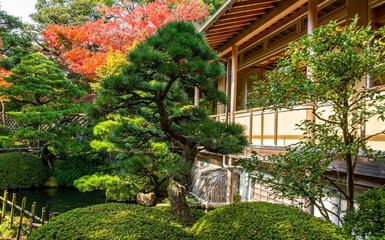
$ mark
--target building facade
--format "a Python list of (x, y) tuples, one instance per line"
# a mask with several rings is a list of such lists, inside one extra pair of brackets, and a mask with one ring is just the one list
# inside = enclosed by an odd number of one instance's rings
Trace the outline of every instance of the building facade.
[[(228, 0), (221, 7), (206, 23), (201, 26), (200, 31), (205, 34), (208, 44), (217, 51), (226, 66), (227, 75), (218, 81), (218, 89), (227, 93), (230, 99), (230, 106), (218, 105), (216, 114), (212, 116), (218, 121), (226, 121), (240, 123), (246, 126), (246, 134), (249, 140), (249, 145), (243, 154), (235, 156), (224, 156), (214, 155), (208, 152), (199, 154), (200, 166), (206, 165), (221, 166), (227, 175), (227, 201), (231, 203), (233, 194), (240, 193), (244, 201), (260, 200), (290, 204), (271, 195), (265, 186), (251, 183), (248, 177), (239, 172), (231, 166), (232, 160), (242, 157), (250, 157), (252, 150), (262, 155), (283, 153), (286, 146), (297, 142), (304, 137), (302, 132), (294, 126), (301, 121), (310, 117), (304, 106), (299, 106), (295, 111), (282, 109), (278, 111), (261, 110), (262, 108), (247, 109), (248, 97), (252, 91), (253, 81), (250, 77), (256, 75), (260, 79), (264, 79), (265, 73), (275, 67), (275, 61), (283, 54), (289, 43), (298, 39), (302, 36), (310, 33), (318, 26), (324, 25), (333, 20), (342, 25), (348, 24), (355, 15), (359, 16), (358, 24), (362, 26), (371, 26), (376, 29), (385, 25), (385, 0)], [(380, 162), (373, 162), (363, 156), (359, 160), (355, 172), (355, 179), (358, 189), (384, 185), (385, 181), (385, 164)], [(365, 126), (361, 126), (361, 136), (367, 136), (377, 133), (385, 123), (373, 117)], [(341, 178), (346, 172), (343, 161), (337, 160), (331, 164), (329, 175), (335, 178)], [(370, 139), (369, 145), (378, 150), (385, 150), (385, 133)], [(372, 87), (370, 79), (362, 79), (362, 86)], [(199, 104), (199, 89), (196, 89), (195, 104)], [(325, 111), (331, 111), (331, 107), (325, 104)], [(341, 201), (337, 199), (332, 201)]]

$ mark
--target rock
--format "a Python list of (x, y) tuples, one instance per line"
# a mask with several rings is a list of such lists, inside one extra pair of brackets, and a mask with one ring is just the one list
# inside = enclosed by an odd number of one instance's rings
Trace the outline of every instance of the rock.
[(155, 193), (151, 192), (152, 193), (139, 193), (136, 195), (136, 199), (138, 203), (145, 206), (149, 206), (154, 205), (156, 198), (156, 197)]

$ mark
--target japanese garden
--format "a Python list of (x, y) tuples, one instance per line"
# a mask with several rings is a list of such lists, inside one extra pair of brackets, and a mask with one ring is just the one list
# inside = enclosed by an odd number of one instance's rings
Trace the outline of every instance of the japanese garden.
[(8, 3), (0, 3), (0, 239), (245, 239), (385, 239), (385, 0), (140, 0), (35, 0), (28, 21), (7, 10)]

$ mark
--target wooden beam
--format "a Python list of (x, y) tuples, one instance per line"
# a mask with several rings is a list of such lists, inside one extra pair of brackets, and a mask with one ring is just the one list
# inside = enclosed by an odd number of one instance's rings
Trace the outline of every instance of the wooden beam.
[(238, 62), (238, 47), (239, 46), (236, 45), (232, 46), (232, 51), (231, 64), (232, 62), (231, 71), (231, 99), (230, 106), (231, 118), (231, 123), (234, 123), (235, 121), (235, 116), (237, 97), (237, 82)]
[(236, 23), (234, 22), (245, 21), (253, 21), (259, 18), (259, 17), (255, 15), (251, 15), (251, 16), (242, 17), (235, 19), (221, 19), (219, 22), (219, 24)]
[(236, 8), (246, 6), (261, 5), (266, 4), (273, 3), (281, 1), (282, 0), (261, 0), (263, 1), (259, 0), (250, 0), (248, 1), (238, 2), (233, 5), (233, 8)]
[(214, 40), (223, 39), (225, 38), (226, 39), (230, 38), (233, 34), (224, 34), (226, 35), (222, 35), (215, 37), (207, 38), (206, 41), (209, 42)]
[(230, 13), (247, 12), (258, 10), (265, 10), (271, 8), (273, 8), (275, 5), (272, 3), (270, 3), (268, 4), (254, 5), (241, 7), (235, 8), (232, 9)]
[(221, 24), (216, 25), (212, 28), (213, 30), (220, 29), (231, 29), (235, 27), (240, 26), (246, 25), (251, 23), (251, 21), (242, 21), (238, 22), (238, 21), (234, 23)]
[[(307, 7), (302, 7), (300, 10), (293, 14), (292, 14), (283, 20), (275, 24), (273, 27), (269, 28), (261, 33), (252, 38), (251, 39), (240, 46), (239, 51), (244, 51), (248, 49), (262, 39), (271, 34), (280, 30), (284, 27), (289, 23), (295, 20), (307, 12)], [(297, 19), (300, 20), (302, 19)]]
[(357, 14), (359, 18), (357, 24), (357, 26), (362, 26), (366, 27), (368, 23), (368, 0), (347, 0), (347, 21), (348, 25), (352, 20), (356, 14)]
[(307, 2), (307, 0), (285, 0), (280, 3), (268, 13), (264, 15), (258, 20), (251, 24), (246, 28), (239, 34), (235, 36), (222, 46), (218, 50), (220, 56), (224, 55), (230, 51), (233, 45), (240, 45), (242, 44), (257, 34), (261, 32), (278, 21), (292, 12)]
[(263, 10), (259, 10), (257, 11), (242, 13), (228, 14), (221, 18), (221, 20), (236, 19), (237, 19), (249, 16), (250, 17), (254, 17), (260, 15), (266, 14), (267, 11)]
[[(207, 39), (208, 38), (213, 37), (213, 36), (217, 36), (219, 34), (216, 32), (210, 32), (205, 35)], [(225, 31), (221, 31), (221, 34), (231, 34), (229, 33), (233, 34), (239, 31), (233, 30), (227, 30)]]

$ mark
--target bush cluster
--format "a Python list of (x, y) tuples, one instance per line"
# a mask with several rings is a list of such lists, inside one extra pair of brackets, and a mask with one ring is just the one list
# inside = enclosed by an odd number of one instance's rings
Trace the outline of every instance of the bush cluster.
[(344, 219), (345, 221), (344, 228), (355, 233), (355, 235), (360, 236), (364, 239), (385, 239), (385, 185), (381, 188), (370, 189), (366, 191), (361, 195), (357, 197), (357, 204), (359, 207), (348, 212)]
[(333, 224), (322, 220), (306, 213), (297, 208), (287, 206), (278, 204), (274, 204), (263, 202), (243, 202), (219, 208), (209, 213), (200, 219), (194, 224), (193, 229), (194, 234), (197, 239), (259, 239), (323, 239), (327, 240), (334, 239), (354, 239), (340, 228)]
[(255, 203), (239, 203), (214, 210), (205, 215), (202, 210), (191, 209), (194, 219), (199, 219), (190, 229), (172, 215), (169, 207), (144, 207), (140, 205), (120, 204), (109, 204), (97, 205), (85, 208), (76, 209), (58, 216), (34, 232), (28, 239), (32, 240), (39, 239), (151, 239), (250, 239), (354, 239), (338, 227), (295, 208), (276, 204), (257, 202)]
[(16, 152), (9, 153), (0, 154), (0, 189), (18, 189), (42, 186), (47, 178), (47, 171), (46, 167), (41, 159), (35, 155), (31, 154), (23, 154)]
[(135, 239), (142, 240), (147, 239), (151, 240), (158, 239), (191, 239), (191, 234), (186, 230), (181, 221), (175, 218), (170, 212), (170, 208), (162, 207), (152, 207), (150, 208), (139, 205), (113, 203), (93, 206), (84, 208), (75, 209), (52, 219), (48, 224), (44, 225), (34, 232), (28, 239), (31, 240), (37, 239), (41, 240), (64, 239), (62, 240), (81, 239), (110, 240), (117, 239)]
[(54, 164), (54, 172), (57, 182), (59, 186), (72, 187), (75, 180), (83, 176), (93, 174), (98, 170), (97, 167), (103, 163), (102, 157), (98, 154), (87, 152), (83, 152), (85, 153), (76, 154), (68, 156), (65, 160), (56, 160)]

